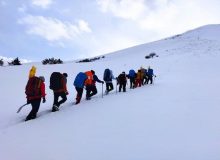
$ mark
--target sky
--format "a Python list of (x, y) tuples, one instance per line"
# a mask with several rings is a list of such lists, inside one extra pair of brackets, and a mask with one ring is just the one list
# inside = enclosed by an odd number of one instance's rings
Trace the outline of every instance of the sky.
[(9, 58), (18, 57), (29, 60), (36, 61), (40, 61), (46, 58), (60, 58), (63, 60), (69, 60), (96, 56), (160, 39), (187, 31), (208, 24), (220, 24), (220, 12), (219, 8), (220, 4), (220, 0), (195, 0), (191, 1), (181, 0), (73, 0), (7, 0), (0, 0), (0, 56)]

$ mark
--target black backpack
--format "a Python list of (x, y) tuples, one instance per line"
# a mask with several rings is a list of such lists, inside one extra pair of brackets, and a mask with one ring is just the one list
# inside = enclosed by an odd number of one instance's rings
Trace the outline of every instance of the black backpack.
[(53, 72), (50, 77), (50, 84), (49, 88), (52, 90), (57, 90), (62, 89), (62, 81), (63, 75), (59, 72)]
[(112, 80), (111, 76), (111, 72), (110, 69), (105, 69), (103, 79), (105, 81), (111, 81)]
[(32, 77), (31, 79), (30, 77), (27, 83), (25, 90), (25, 95), (26, 93), (27, 97), (33, 97), (40, 96), (41, 94), (40, 88), (42, 81), (40, 78), (36, 77)]

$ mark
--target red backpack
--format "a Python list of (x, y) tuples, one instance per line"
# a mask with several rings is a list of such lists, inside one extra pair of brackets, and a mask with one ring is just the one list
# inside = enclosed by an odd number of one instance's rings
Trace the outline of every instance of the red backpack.
[(29, 97), (36, 97), (41, 95), (41, 91), (40, 88), (42, 81), (40, 78), (36, 77), (31, 77), (33, 78), (29, 78), (29, 79), (26, 86), (25, 91), (25, 92), (28, 98)]

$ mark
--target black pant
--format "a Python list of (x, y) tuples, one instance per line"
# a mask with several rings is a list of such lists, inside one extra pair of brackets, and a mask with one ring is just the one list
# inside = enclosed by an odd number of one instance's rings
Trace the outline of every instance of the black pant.
[(76, 91), (77, 91), (76, 102), (77, 103), (79, 103), (82, 97), (83, 92), (83, 88), (75, 87)]
[(109, 92), (114, 89), (113, 84), (112, 82), (106, 82), (106, 90)]
[(41, 99), (36, 99), (34, 100), (30, 100), (30, 101), (32, 108), (32, 109), (26, 118), (26, 122), (28, 120), (35, 119), (37, 115), (38, 110), (39, 110)]
[(146, 76), (144, 76), (142, 81), (142, 85), (146, 84), (148, 80), (148, 77)]
[(135, 77), (130, 77), (130, 88), (134, 88), (135, 86)]
[(86, 88), (86, 97), (89, 98), (96, 94), (97, 94), (97, 89), (95, 85), (87, 85)]
[(119, 86), (119, 91), (120, 93), (122, 88), (123, 88), (123, 92), (126, 92), (126, 82), (124, 83), (120, 83)]
[(148, 84), (150, 80), (150, 84), (152, 84), (153, 80), (153, 76), (148, 76), (147, 83)]
[[(54, 92), (54, 101), (53, 105), (56, 105), (58, 107), (67, 100), (67, 97), (65, 92)], [(59, 97), (63, 98), (59, 101), (58, 102), (59, 98)]]

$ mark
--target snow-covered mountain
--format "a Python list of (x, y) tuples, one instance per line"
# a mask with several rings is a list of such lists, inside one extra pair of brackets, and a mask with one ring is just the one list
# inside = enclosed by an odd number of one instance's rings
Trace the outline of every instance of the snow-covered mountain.
[[(40, 160), (86, 160), (90, 159), (95, 160), (163, 160), (220, 160), (220, 110), (219, 106), (220, 100), (220, 62), (220, 39), (219, 35), (220, 25), (209, 25), (185, 33), (154, 42), (137, 46), (105, 55), (105, 58), (89, 63), (67, 63), (60, 65), (47, 65), (35, 64), (37, 68), (37, 75), (43, 75), (46, 79), (47, 102), (41, 106), (36, 120), (23, 122), (30, 109), (30, 105), (23, 109), (20, 114), (16, 114), (17, 108), (26, 102), (24, 90), (28, 77), (28, 72), (33, 64), (18, 66), (0, 67), (1, 82), (0, 87), (2, 92), (0, 98), (1, 105), (0, 118), (0, 159), (9, 160)], [(146, 67), (151, 66), (157, 76), (154, 85), (147, 85), (132, 90), (127, 87), (127, 93), (116, 93), (115, 90), (110, 94), (101, 98), (102, 85), (97, 83), (98, 93), (89, 101), (85, 101), (85, 90), (82, 102), (78, 105), (73, 105), (76, 93), (73, 83), (76, 74), (81, 71), (94, 70), (101, 80), (105, 68), (111, 68), (115, 77), (123, 71), (127, 72), (131, 69), (138, 70), (141, 66)], [(49, 87), (49, 78), (52, 71), (68, 72), (68, 86), (69, 94), (67, 102), (61, 107), (59, 112), (50, 112), (53, 101), (53, 94)], [(151, 53), (156, 53), (159, 57), (144, 59)]]

